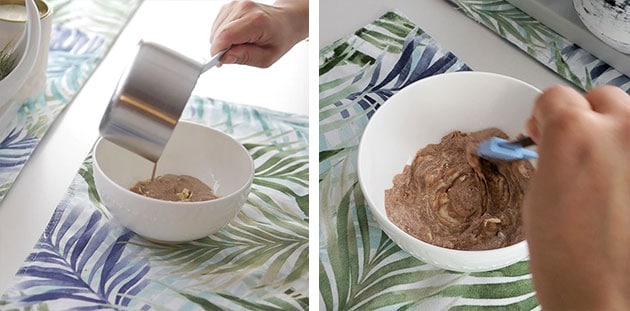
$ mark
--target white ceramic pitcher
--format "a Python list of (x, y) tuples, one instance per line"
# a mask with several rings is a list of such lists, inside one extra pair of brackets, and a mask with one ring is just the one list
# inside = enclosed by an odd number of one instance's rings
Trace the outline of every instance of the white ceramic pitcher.
[(4, 140), (15, 125), (14, 122), (18, 110), (22, 102), (22, 99), (15, 99), (14, 97), (24, 84), (31, 73), (38, 57), (41, 35), (41, 24), (39, 11), (34, 0), (25, 0), (25, 5), (27, 17), (26, 26), (19, 41), (17, 42), (15, 52), (17, 56), (17, 63), (14, 68), (4, 79), (0, 80), (0, 141)]

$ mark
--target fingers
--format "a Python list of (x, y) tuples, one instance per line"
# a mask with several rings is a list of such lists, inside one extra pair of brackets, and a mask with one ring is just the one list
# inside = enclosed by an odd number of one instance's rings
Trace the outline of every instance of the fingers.
[(555, 86), (546, 90), (536, 99), (531, 116), (526, 125), (530, 136), (535, 142), (540, 143), (540, 139), (543, 134), (543, 129), (551, 123), (557, 122), (558, 118), (565, 118), (565, 115), (581, 111), (590, 111), (591, 107), (588, 101), (579, 93), (572, 88), (561, 86)]
[(212, 28), (211, 55), (215, 55), (219, 52), (229, 48), (228, 52), (220, 60), (222, 64), (236, 63), (265, 68), (270, 66), (290, 49), (296, 43), (300, 40), (301, 36), (308, 36), (308, 1), (296, 2), (291, 1), (291, 5), (278, 4), (278, 6), (262, 4), (247, 0), (237, 0), (223, 7)]
[(279, 58), (278, 53), (273, 47), (264, 47), (253, 44), (243, 44), (234, 46), (220, 59), (223, 64), (245, 64), (261, 68), (266, 68), (270, 66)]
[(234, 45), (250, 43), (254, 43), (263, 44), (264, 32), (265, 28), (246, 16), (232, 21), (225, 24), (220, 27), (216, 36), (213, 45), (224, 45), (221, 47), (225, 48), (230, 45)]
[(261, 40), (264, 36), (264, 32), (269, 30), (268, 24), (271, 17), (264, 11), (267, 6), (250, 1), (234, 1), (222, 8), (213, 25), (211, 39), (211, 55), (214, 55), (220, 51), (238, 44), (255, 43)]
[(585, 96), (594, 111), (604, 114), (616, 115), (621, 114), (625, 117), (630, 108), (630, 96), (621, 89), (613, 86), (602, 86), (591, 89)]
[(222, 6), (213, 23), (211, 30), (210, 43), (213, 43), (215, 37), (217, 33), (217, 29), (223, 24), (232, 11), (229, 6), (229, 3), (228, 5), (224, 5)]
[(210, 40), (211, 44), (214, 44), (215, 39), (218, 34), (219, 30), (223, 25), (228, 23), (239, 18), (248, 12), (243, 11), (243, 5), (237, 1), (233, 1), (229, 3), (222, 6), (214, 21), (212, 26)]
[(526, 129), (530, 138), (532, 138), (532, 140), (538, 144), (539, 144), (540, 138), (540, 134), (538, 130), (538, 126), (537, 121), (533, 116), (527, 120), (526, 125)]
[(233, 20), (232, 14), (228, 14), (224, 19), (221, 25), (217, 26), (216, 30), (213, 30), (211, 41), (211, 55), (214, 55), (223, 50), (226, 49), (235, 44), (239, 44), (235, 41), (240, 41), (239, 37), (242, 34), (235, 33), (233, 28), (235, 24), (236, 25), (244, 23), (243, 19), (239, 19)]
[(549, 122), (558, 122), (557, 118), (564, 118), (573, 113), (595, 113), (604, 116), (626, 118), (630, 117), (630, 96), (620, 88), (611, 86), (603, 86), (592, 88), (583, 96), (572, 88), (559, 86), (555, 86), (546, 90), (537, 98), (530, 118), (527, 122), (526, 127), (530, 135), (538, 144), (544, 128)]
[[(246, 64), (261, 67), (269, 67), (266, 63), (268, 52), (265, 47), (257, 44), (263, 36), (262, 29), (259, 27), (252, 28), (250, 23), (246, 21), (246, 18), (242, 18), (224, 25), (219, 30), (211, 47), (211, 55), (215, 55), (218, 52), (229, 48), (228, 52), (221, 58), (221, 64)], [(268, 49), (272, 49), (270, 46)]]

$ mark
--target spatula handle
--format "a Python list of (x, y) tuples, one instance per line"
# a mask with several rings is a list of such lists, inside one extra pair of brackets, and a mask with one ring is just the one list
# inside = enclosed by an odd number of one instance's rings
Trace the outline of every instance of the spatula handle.
[(527, 136), (511, 141), (507, 142), (507, 144), (512, 144), (519, 145), (523, 147), (527, 147), (533, 145), (535, 145), (535, 142), (528, 136)]

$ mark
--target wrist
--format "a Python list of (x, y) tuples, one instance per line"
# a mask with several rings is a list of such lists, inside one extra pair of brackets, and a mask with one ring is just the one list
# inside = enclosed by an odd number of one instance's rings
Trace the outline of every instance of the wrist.
[(294, 44), (308, 37), (309, 33), (309, 4), (308, 0), (276, 0), (273, 5), (284, 12), (287, 20), (288, 26), (294, 36)]

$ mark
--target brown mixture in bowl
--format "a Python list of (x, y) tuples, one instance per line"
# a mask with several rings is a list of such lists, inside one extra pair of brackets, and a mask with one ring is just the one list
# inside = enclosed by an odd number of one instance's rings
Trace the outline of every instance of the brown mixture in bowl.
[(169, 201), (175, 201), (192, 202), (212, 200), (218, 198), (210, 187), (198, 179), (194, 177), (186, 175), (182, 175), (166, 174), (155, 178), (138, 182), (137, 184), (130, 188), (131, 191), (149, 197)]
[(385, 205), (388, 218), (402, 230), (419, 239), (438, 246), (462, 250), (480, 250), (500, 248), (514, 244), (524, 239), (520, 209), (527, 183), (534, 171), (533, 165), (528, 160), (512, 161), (489, 161), (476, 156), (476, 148), (481, 141), (494, 136), (508, 139), (507, 135), (499, 129), (490, 128), (470, 133), (454, 131), (443, 137), (439, 144), (430, 144), (418, 151), (412, 164), (405, 166), (402, 173), (395, 176), (393, 180), (393, 188), (385, 190)]

